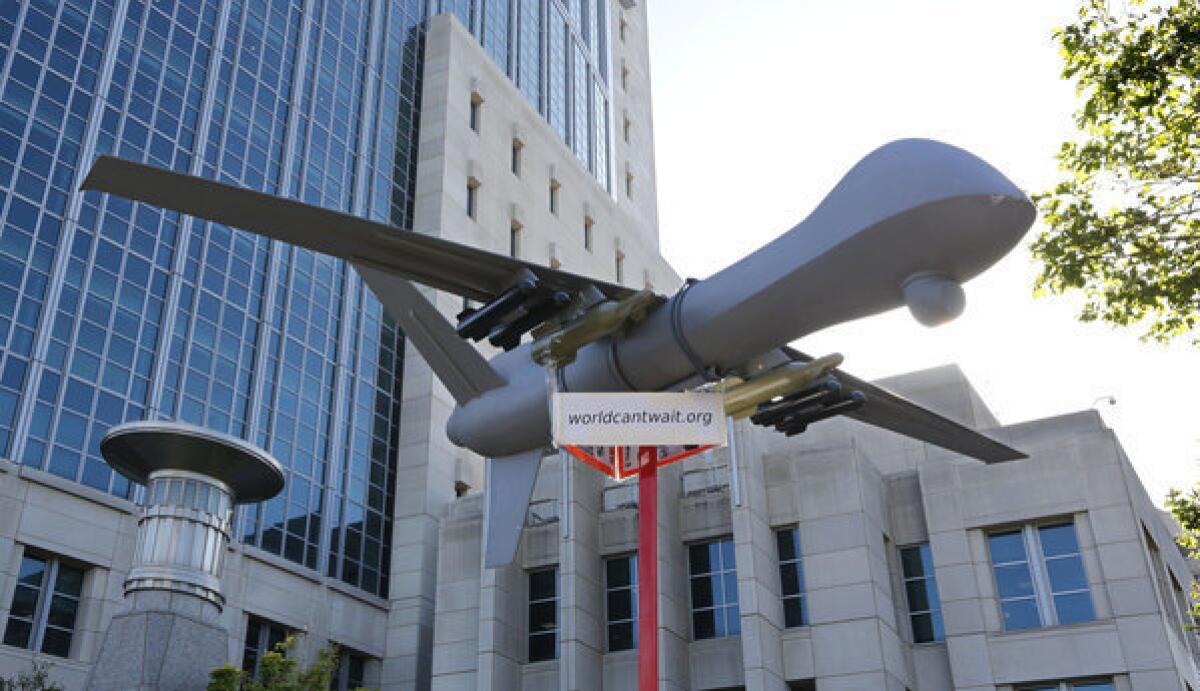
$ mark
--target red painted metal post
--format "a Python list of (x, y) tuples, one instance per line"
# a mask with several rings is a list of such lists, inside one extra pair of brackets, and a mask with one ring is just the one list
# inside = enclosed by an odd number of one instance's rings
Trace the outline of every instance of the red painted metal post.
[(639, 463), (639, 507), (638, 588), (638, 645), (639, 691), (658, 691), (658, 617), (657, 540), (657, 481), (658, 449), (654, 446), (643, 446), (638, 449)]

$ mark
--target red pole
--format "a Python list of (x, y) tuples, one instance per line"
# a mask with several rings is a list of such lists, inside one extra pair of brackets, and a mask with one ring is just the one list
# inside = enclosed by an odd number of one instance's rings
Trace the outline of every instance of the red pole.
[(658, 691), (658, 620), (657, 541), (657, 505), (656, 472), (658, 459), (657, 446), (643, 446), (638, 449), (639, 463), (639, 491), (638, 604), (638, 641), (639, 691)]

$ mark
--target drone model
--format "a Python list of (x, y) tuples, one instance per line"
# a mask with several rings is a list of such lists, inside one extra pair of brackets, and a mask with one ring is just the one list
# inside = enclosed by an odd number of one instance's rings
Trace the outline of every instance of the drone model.
[[(966, 151), (933, 140), (892, 141), (857, 163), (806, 219), (773, 241), (708, 278), (686, 284), (671, 297), (641, 291), (284, 198), (113, 157), (98, 157), (82, 186), (202, 218), (345, 259), (354, 266), (457, 402), (445, 430), (450, 441), (486, 457), (485, 564), (493, 568), (513, 560), (540, 463), (551, 443), (550, 392), (681, 391), (723, 379), (727, 414), (792, 435), (825, 418), (843, 415), (990, 463), (1024, 458), (1020, 452), (837, 369), (841, 357), (810, 358), (786, 344), (831, 325), (906, 305), (918, 321), (932, 326), (959, 316), (965, 303), (961, 284), (995, 263), (1016, 245), (1034, 221), (1035, 209), (1027, 197), (996, 169)], [(460, 295), (481, 305), (464, 311), (453, 325), (411, 282)], [(504, 351), (487, 361), (471, 342), (485, 340)]]

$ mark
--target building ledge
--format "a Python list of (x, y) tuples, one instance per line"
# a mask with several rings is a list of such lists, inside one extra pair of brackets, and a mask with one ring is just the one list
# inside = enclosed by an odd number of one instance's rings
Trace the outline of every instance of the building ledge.
[(558, 671), (559, 665), (559, 659), (555, 659), (533, 662), (527, 662), (519, 664), (523, 674), (531, 674), (545, 672), (553, 672)]
[(50, 681), (61, 681), (61, 675), (55, 674), (56, 669), (83, 676), (90, 672), (93, 663), (77, 658), (64, 658), (52, 655), (36, 652), (32, 650), (5, 645), (0, 648), (0, 667), (8, 660), (26, 660), (30, 662), (43, 662), (50, 668)]
[(240, 551), (243, 557), (259, 563), (291, 574), (317, 585), (321, 585), (338, 593), (384, 612), (388, 611), (388, 604), (386, 600), (330, 577), (324, 576), (316, 571), (265, 551), (255, 546), (231, 541), (229, 551)]
[(1085, 633), (1099, 631), (1116, 630), (1116, 620), (1112, 618), (1106, 618), (1085, 622), (1037, 627), (1011, 631), (990, 631), (985, 633), (989, 639), (1005, 639), (1055, 637), (1073, 633)]
[(324, 579), (318, 572), (273, 554), (267, 552), (255, 546), (231, 540), (229, 544), (230, 551), (240, 551), (243, 557), (284, 571), (315, 584), (321, 584)]
[(806, 640), (811, 639), (812, 631), (812, 626), (808, 624), (800, 626), (780, 629), (781, 638), (788, 640)]
[(378, 609), (383, 612), (387, 612), (389, 608), (388, 601), (379, 597), (361, 590), (355, 587), (333, 578), (325, 577), (324, 582), (329, 589), (368, 605)]
[[(18, 466), (10, 461), (5, 461), (15, 467), (16, 475), (20, 478), (106, 507), (122, 513), (132, 515), (136, 513), (137, 505), (131, 501), (57, 476), (50, 473), (27, 466)], [(12, 472), (11, 468), (5, 472)]]
[(741, 643), (741, 635), (739, 634), (728, 635), (719, 637), (695, 640), (691, 640), (688, 644), (692, 651), (702, 653), (711, 648), (721, 648), (736, 644), (740, 649)]

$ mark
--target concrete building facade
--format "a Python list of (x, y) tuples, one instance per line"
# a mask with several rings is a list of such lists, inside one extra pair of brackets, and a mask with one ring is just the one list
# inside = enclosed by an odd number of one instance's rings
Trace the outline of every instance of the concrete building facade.
[[(792, 440), (748, 425), (739, 429), (741, 498), (732, 497), (728, 456), (724, 452), (666, 467), (659, 489), (661, 689), (963, 690), (1104, 689), (1172, 691), (1199, 688), (1197, 635), (1185, 626), (1192, 571), (1110, 429), (1094, 410), (1000, 427), (959, 370), (951, 366), (885, 380), (882, 385), (1029, 454), (1025, 460), (990, 466), (847, 420), (835, 418)], [(627, 562), (637, 549), (637, 488), (609, 480), (578, 462), (568, 461), (569, 502), (560, 514), (562, 461), (553, 456), (544, 460), (517, 563), (495, 571), (480, 570), (481, 503), (476, 496), (457, 499), (440, 531), (433, 688), (624, 689), (636, 686), (636, 650), (623, 627), (631, 619)], [(555, 617), (540, 609), (551, 574)], [(553, 655), (537, 640), (549, 630), (557, 641)]]
[[(579, 465), (545, 459), (518, 560), (508, 568), (484, 571), (480, 563), (482, 460), (448, 443), (442, 430), (453, 399), (343, 263), (214, 225), (76, 190), (78, 177), (97, 153), (115, 153), (278, 193), (607, 280), (671, 292), (680, 279), (659, 255), (645, 3), (628, 0), (280, 0), (261, 4), (236, 0), (32, 0), (0, 4), (0, 617), (0, 677), (49, 660), (53, 678), (71, 691), (83, 688), (111, 619), (129, 606), (121, 593), (133, 559), (142, 492), (104, 467), (95, 446), (109, 425), (142, 418), (180, 419), (251, 440), (281, 460), (288, 478), (280, 499), (239, 510), (221, 577), (229, 662), (252, 669), (273, 644), (290, 633), (304, 633), (295, 654), (305, 658), (330, 641), (343, 650), (336, 689), (626, 689), (635, 679), (636, 493)], [(1031, 453), (1032, 459), (992, 469), (838, 419), (792, 441), (742, 428), (741, 497), (731, 497), (724, 454), (667, 468), (659, 485), (662, 688), (1025, 689), (1107, 683), (1118, 689), (1196, 689), (1195, 642), (1185, 631), (1181, 597), (1192, 577), (1110, 431), (1089, 413), (1001, 428), (959, 374), (948, 368), (890, 382), (900, 392)], [(463, 310), (460, 298), (432, 295), (448, 318)]]

